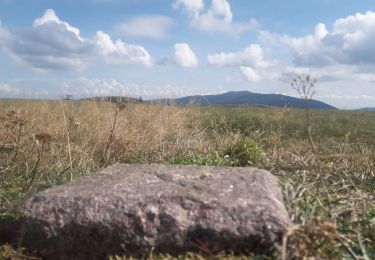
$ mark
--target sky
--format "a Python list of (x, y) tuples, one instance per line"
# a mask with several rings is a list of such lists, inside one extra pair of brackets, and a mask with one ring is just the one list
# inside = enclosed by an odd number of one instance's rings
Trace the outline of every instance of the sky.
[(352, 109), (364, 107), (375, 107), (375, 0), (316, 0), (312, 1), (286, 0), (107, 0), (0, 0), (0, 97), (56, 98), (69, 94), (76, 98), (107, 95), (140, 96), (144, 99), (223, 93), (229, 91), (246, 90), (257, 93), (275, 93), (297, 96), (289, 82), (297, 75), (310, 75), (317, 79), (315, 99), (323, 101), (342, 109)]

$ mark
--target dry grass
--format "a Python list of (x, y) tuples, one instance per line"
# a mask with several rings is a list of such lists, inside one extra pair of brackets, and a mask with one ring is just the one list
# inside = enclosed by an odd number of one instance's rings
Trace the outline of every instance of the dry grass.
[[(224, 108), (217, 107), (209, 108), (166, 106), (158, 104), (128, 104), (126, 108), (118, 109), (115, 104), (106, 103), (65, 101), (61, 102), (28, 100), (24, 101), (0, 101), (0, 213), (4, 216), (11, 214), (14, 205), (39, 190), (66, 182), (73, 178), (90, 173), (100, 168), (117, 162), (206, 164), (211, 165), (236, 165), (255, 164), (269, 170), (278, 177), (283, 188), (286, 206), (295, 225), (284, 239), (285, 245), (287, 241), (295, 241), (288, 247), (280, 247), (279, 257), (286, 259), (292, 254), (302, 258), (309, 257), (332, 259), (352, 258), (359, 259), (375, 259), (375, 165), (374, 161), (375, 143), (375, 113), (319, 111), (311, 111), (312, 134), (317, 153), (313, 153), (308, 138), (303, 112), (286, 109)], [(1, 252), (10, 254), (9, 247), (3, 246)], [(243, 153), (247, 156), (244, 162)]]

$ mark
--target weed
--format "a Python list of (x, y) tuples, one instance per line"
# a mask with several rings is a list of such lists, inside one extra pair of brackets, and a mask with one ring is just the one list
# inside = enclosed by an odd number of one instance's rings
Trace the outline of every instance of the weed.
[(298, 76), (294, 78), (290, 84), (298, 93), (300, 97), (304, 102), (306, 121), (306, 125), (308, 132), (308, 139), (312, 149), (315, 155), (317, 152), (317, 150), (312, 137), (311, 123), (310, 112), (308, 104), (309, 100), (311, 100), (315, 93), (314, 87), (317, 82), (317, 80), (309, 75), (305, 75), (307, 76)]
[(261, 154), (262, 156), (262, 151), (260, 147), (254, 140), (244, 137), (237, 142), (231, 146), (225, 149), (224, 153), (226, 158), (230, 159), (232, 162), (232, 166), (245, 166), (251, 164), (256, 164), (260, 162)]
[(4, 245), (0, 245), (0, 259), (5, 260), (39, 260), (42, 258), (35, 257), (28, 255), (24, 254), (24, 249), (15, 250), (11, 245), (6, 244)]
[(110, 149), (113, 142), (116, 125), (117, 121), (118, 115), (121, 111), (125, 109), (125, 104), (121, 103), (115, 103), (113, 107), (114, 113), (114, 118), (109, 132), (108, 139), (106, 146), (104, 150), (102, 161), (102, 165), (106, 164), (108, 162), (110, 155)]

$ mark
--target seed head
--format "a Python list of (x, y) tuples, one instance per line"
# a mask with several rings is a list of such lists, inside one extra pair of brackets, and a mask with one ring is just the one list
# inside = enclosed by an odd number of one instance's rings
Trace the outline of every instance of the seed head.
[(35, 134), (35, 139), (40, 142), (43, 143), (47, 143), (52, 140), (52, 136), (48, 133), (43, 132), (41, 133)]
[(21, 114), (22, 113), (12, 110), (11, 110), (7, 112), (6, 117), (7, 115), (6, 121), (8, 122), (6, 125), (6, 127), (10, 128), (11, 127), (22, 126), (26, 125), (27, 121)]
[(119, 112), (125, 109), (126, 107), (126, 105), (122, 103), (116, 103), (114, 107), (115, 111)]

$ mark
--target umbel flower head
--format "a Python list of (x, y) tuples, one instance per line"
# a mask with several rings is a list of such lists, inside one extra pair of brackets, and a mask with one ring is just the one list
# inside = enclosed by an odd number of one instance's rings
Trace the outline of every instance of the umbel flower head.
[(125, 109), (126, 107), (126, 105), (122, 103), (116, 103), (114, 107), (115, 111), (119, 112)]
[(42, 144), (50, 142), (52, 140), (52, 136), (48, 133), (43, 132), (41, 133), (35, 134), (35, 138), (37, 141), (42, 143)]

